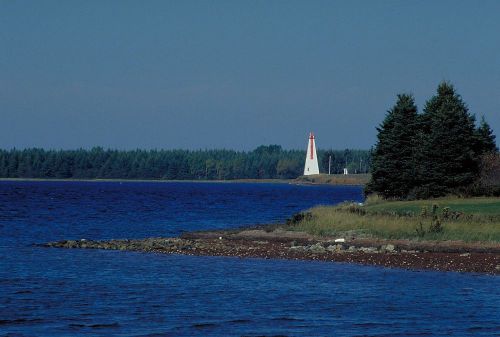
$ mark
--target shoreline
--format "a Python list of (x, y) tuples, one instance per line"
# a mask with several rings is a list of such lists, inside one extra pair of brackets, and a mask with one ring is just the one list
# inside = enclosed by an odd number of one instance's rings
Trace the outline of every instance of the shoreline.
[(89, 179), (81, 178), (83, 179), (75, 178), (76, 179), (70, 178), (0, 178), (0, 182), (3, 181), (17, 181), (21, 182), (25, 181), (34, 182), (140, 182), (163, 183), (176, 183), (180, 182), (199, 183), (268, 183), (290, 183), (294, 182), (294, 179), (248, 179), (226, 180), (196, 180), (192, 179), (180, 180), (152, 179), (111, 179), (103, 178)]
[(500, 243), (432, 242), (419, 242), (407, 240), (359, 239), (345, 239), (345, 242), (335, 242), (335, 238), (320, 238), (297, 232), (277, 230), (269, 231), (273, 225), (258, 227), (216, 231), (192, 232), (184, 233), (180, 237), (112, 240), (95, 241), (86, 239), (51, 242), (39, 245), (44, 247), (57, 248), (115, 250), (205, 256), (225, 256), (232, 257), (301, 260), (340, 262), (412, 270), (421, 270), (448, 271), (500, 275)]
[(0, 178), (0, 182), (98, 182), (137, 183), (208, 183), (206, 184), (215, 183), (241, 183), (284, 184), (288, 184), (305, 186), (312, 185), (316, 186), (320, 185), (341, 186), (364, 186), (364, 183), (353, 183), (337, 182), (333, 181), (329, 182), (312, 182), (299, 179), (245, 179), (223, 180), (197, 180), (191, 179), (181, 180), (147, 179), (114, 179), (98, 178), (94, 179), (64, 178)]

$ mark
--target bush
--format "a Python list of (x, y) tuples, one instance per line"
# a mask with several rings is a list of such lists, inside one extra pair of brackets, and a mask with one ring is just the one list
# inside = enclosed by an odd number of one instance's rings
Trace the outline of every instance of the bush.
[(491, 152), (486, 154), (481, 157), (480, 171), (479, 178), (474, 187), (473, 193), (476, 195), (497, 196), (500, 196), (500, 153), (496, 152)]
[(291, 218), (290, 218), (286, 220), (286, 224), (289, 225), (294, 225), (299, 223), (305, 220), (312, 220), (313, 218), (313, 216), (311, 212), (302, 212), (294, 214)]

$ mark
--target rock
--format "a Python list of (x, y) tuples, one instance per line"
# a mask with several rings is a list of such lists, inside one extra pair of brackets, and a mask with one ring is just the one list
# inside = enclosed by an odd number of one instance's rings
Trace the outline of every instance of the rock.
[(386, 244), (388, 245), (384, 245), (381, 247), (381, 251), (390, 252), (394, 252), (395, 250), (395, 246), (391, 244)]
[(303, 246), (293, 246), (288, 248), (291, 250), (304, 250), (307, 248)]
[(325, 249), (331, 252), (339, 252), (343, 251), (344, 247), (340, 244), (336, 245), (330, 245)]
[(378, 252), (377, 248), (373, 247), (361, 247), (359, 250), (365, 253), (378, 253)]
[(324, 247), (319, 243), (312, 245), (307, 249), (310, 251), (314, 253), (324, 253), (326, 251)]
[(349, 246), (348, 250), (351, 252), (355, 252), (357, 250), (355, 246)]
[(498, 271), (500, 271), (500, 265), (496, 265), (495, 269)]

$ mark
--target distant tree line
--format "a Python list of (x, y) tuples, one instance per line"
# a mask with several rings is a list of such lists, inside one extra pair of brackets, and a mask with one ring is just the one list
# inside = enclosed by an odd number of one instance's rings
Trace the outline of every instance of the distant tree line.
[[(259, 146), (252, 151), (214, 150), (141, 150), (124, 151), (105, 149), (98, 147), (87, 150), (83, 149), (73, 150), (47, 150), (36, 148), (24, 149), (0, 150), (0, 178), (51, 178), (84, 179), (175, 179), (212, 180), (295, 178), (303, 174), (306, 152), (298, 150), (284, 150), (280, 145)], [(370, 152), (366, 150), (318, 151), (318, 155), (321, 171), (327, 173), (330, 155), (331, 157), (331, 173), (340, 173), (346, 165), (352, 173), (367, 173), (370, 168)]]
[[(375, 192), (387, 198), (407, 199), (437, 197), (449, 194), (491, 194), (495, 184), (500, 185), (500, 180), (492, 184), (491, 179), (497, 175), (492, 170), (498, 166), (493, 162), (498, 159), (495, 135), (483, 117), (478, 126), (475, 116), (470, 114), (466, 104), (450, 83), (444, 82), (438, 86), (436, 95), (426, 102), (423, 112), (419, 114), (412, 95), (404, 94), (398, 95), (396, 104), (389, 110), (383, 122), (378, 128), (378, 140), (372, 154), (372, 178), (366, 189), (367, 193)], [(480, 176), (488, 170), (488, 178)], [(484, 186), (483, 181), (489, 181), (490, 186)]]

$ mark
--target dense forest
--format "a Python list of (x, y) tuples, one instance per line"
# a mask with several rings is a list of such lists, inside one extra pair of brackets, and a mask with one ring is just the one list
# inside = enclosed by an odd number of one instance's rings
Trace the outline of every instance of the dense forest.
[[(302, 175), (306, 152), (298, 150), (283, 150), (280, 145), (259, 146), (254, 151), (212, 150), (138, 150), (126, 151), (106, 149), (98, 147), (87, 150), (83, 149), (73, 150), (47, 150), (36, 148), (24, 149), (0, 150), (0, 178), (29, 178), (116, 179), (171, 179), (216, 180), (294, 178)], [(341, 151), (323, 150), (318, 151), (320, 171), (327, 173), (331, 155), (331, 173), (341, 173), (344, 167), (348, 168), (350, 173), (367, 173), (370, 168), (370, 152), (366, 150), (346, 150)]]
[(407, 199), (437, 197), (449, 194), (470, 195), (500, 194), (500, 180), (494, 180), (500, 175), (494, 170), (499, 167), (499, 158), (494, 133), (483, 117), (478, 124), (474, 114), (470, 113), (466, 104), (450, 83), (444, 82), (438, 86), (436, 94), (427, 101), (421, 114), (419, 113), (413, 96), (408, 94), (397, 95), (397, 102), (389, 111), (378, 129), (378, 140), (373, 152), (372, 179), (366, 188), (367, 193), (375, 192), (386, 198)]

